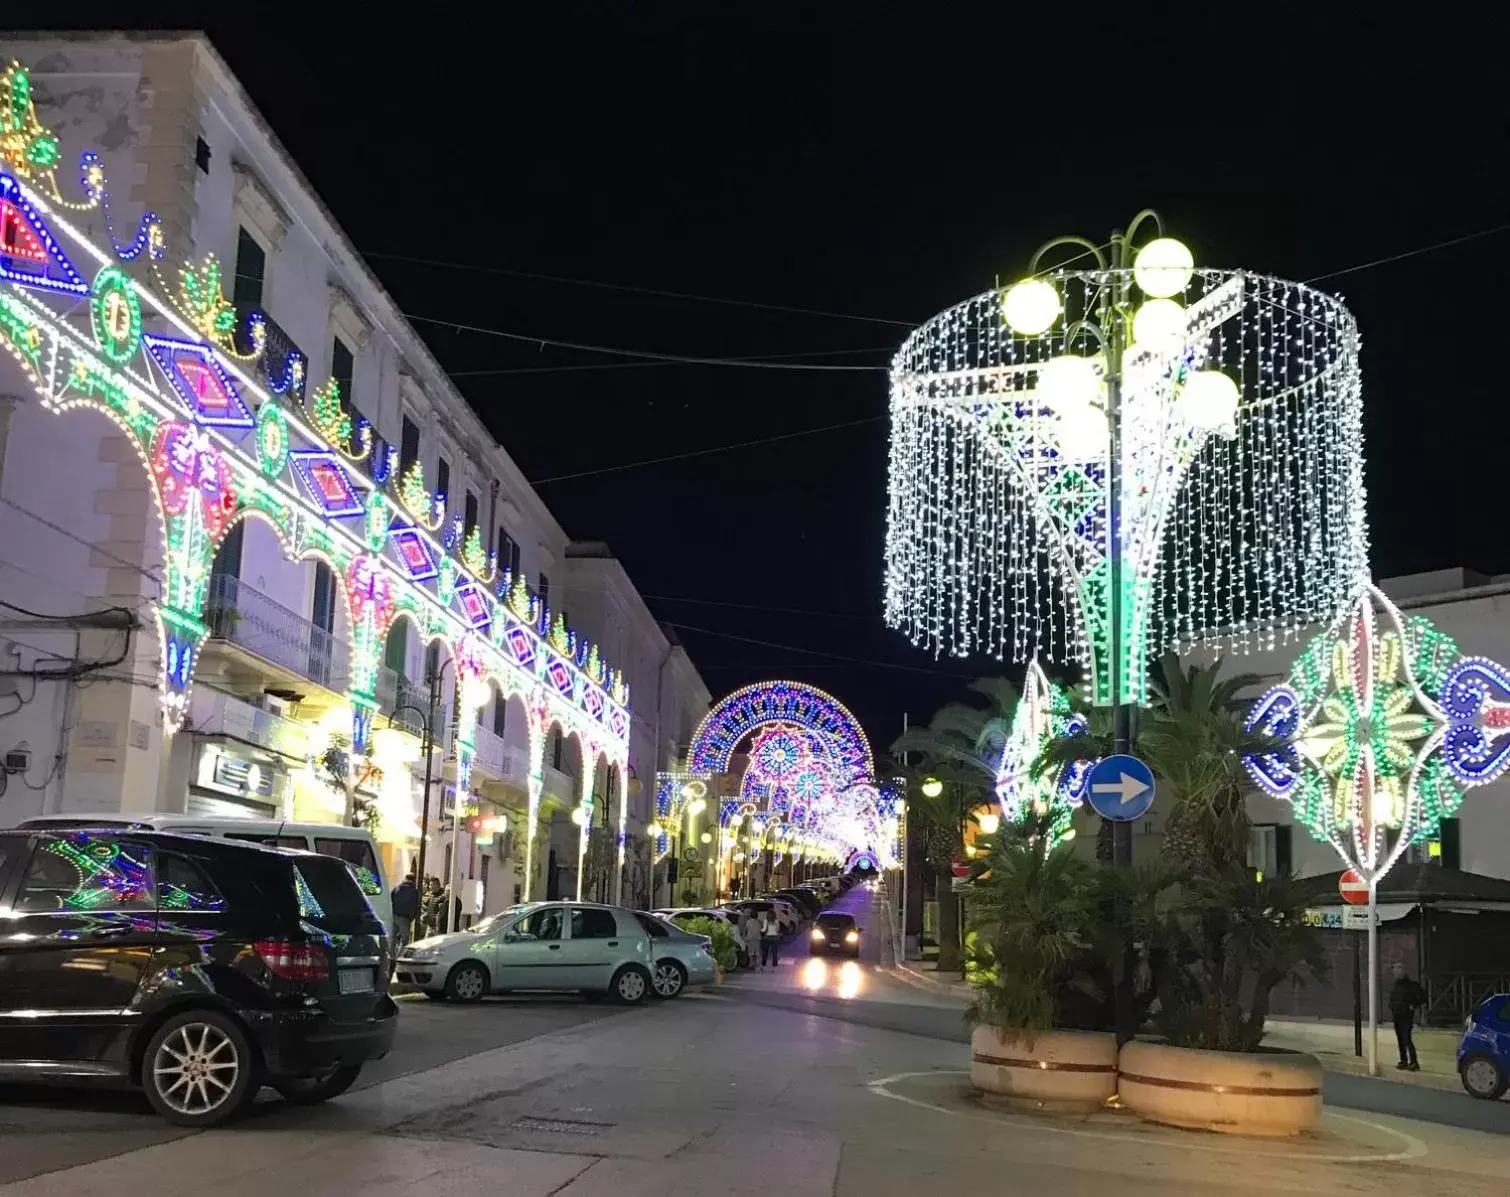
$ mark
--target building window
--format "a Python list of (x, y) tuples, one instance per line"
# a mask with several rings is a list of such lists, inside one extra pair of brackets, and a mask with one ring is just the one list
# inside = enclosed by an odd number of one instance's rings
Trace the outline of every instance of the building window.
[(352, 388), (354, 373), (354, 354), (338, 336), (332, 340), (331, 367), (331, 378), (340, 385), (343, 403), (350, 403), (352, 396)]
[(1291, 846), (1291, 827), (1286, 824), (1262, 824), (1251, 826), (1247, 864), (1264, 878), (1287, 877), (1293, 872)]
[(1453, 817), (1442, 819), (1440, 826), (1434, 854), (1436, 862), (1444, 868), (1457, 870), (1462, 868), (1461, 857), (1460, 819)]
[(317, 561), (315, 568), (314, 589), (311, 622), (328, 633), (333, 632), (335, 608), (335, 584), (333, 572), (323, 561)]
[(477, 526), (479, 511), (479, 504), (478, 497), (469, 491), (465, 497), (463, 538), (466, 539)]
[(213, 580), (222, 577), (238, 578), (243, 552), (245, 520), (239, 520), (226, 535), (212, 561), (211, 575), (212, 581), (211, 593), (215, 596), (217, 589)]
[(444, 497), (449, 494), (450, 480), (450, 465), (444, 456), (438, 457), (435, 487), (435, 494)]
[(439, 660), (439, 641), (432, 641), (426, 646), (424, 680), (428, 686), (437, 678), (440, 665)]
[(552, 768), (561, 771), (563, 758), (563, 740), (561, 730), (557, 728), (552, 730), (550, 753)]
[(406, 415), (402, 419), (399, 461), (399, 474), (401, 478), (408, 473), (410, 467), (418, 461), (420, 445), (420, 433), (418, 425)]
[(519, 578), (520, 556), (520, 548), (510, 535), (500, 527), (496, 533), (497, 568), (508, 573), (511, 580)]
[(195, 148), (195, 165), (201, 173), (208, 174), (212, 155), (210, 147), (203, 137), (196, 137)]
[(238, 228), (238, 235), (232, 296), (232, 302), (238, 306), (259, 307), (262, 302), (266, 262), (266, 254), (260, 243), (243, 228)]
[(538, 595), (542, 608), (547, 608), (549, 603), (549, 596), (550, 582), (548, 576), (542, 571), (538, 576)]
[(492, 730), (496, 736), (504, 737), (506, 729), (506, 716), (508, 700), (504, 694), (495, 695), (492, 722)]
[(407, 657), (407, 622), (402, 619), (396, 619), (390, 629), (385, 643), (385, 666), (401, 676), (405, 673)]

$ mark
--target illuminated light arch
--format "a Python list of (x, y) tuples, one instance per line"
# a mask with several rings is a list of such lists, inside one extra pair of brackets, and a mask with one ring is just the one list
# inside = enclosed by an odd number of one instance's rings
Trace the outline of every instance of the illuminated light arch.
[(850, 711), (829, 694), (800, 682), (777, 681), (754, 684), (731, 693), (708, 712), (694, 735), (689, 753), (689, 769), (695, 773), (726, 773), (738, 744), (761, 725), (772, 723), (792, 724), (831, 737), (841, 762), (850, 777), (873, 775), (874, 765), (871, 749), (862, 729)]

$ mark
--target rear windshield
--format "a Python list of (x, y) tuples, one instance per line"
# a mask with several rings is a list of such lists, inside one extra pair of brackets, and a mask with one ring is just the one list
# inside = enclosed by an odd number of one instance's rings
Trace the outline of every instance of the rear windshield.
[(333, 859), (306, 855), (290, 862), (300, 918), (329, 931), (350, 933), (369, 927), (374, 919), (371, 908), (352, 874), (344, 864)]
[(317, 837), (314, 842), (315, 851), (322, 855), (344, 860), (353, 872), (364, 894), (370, 897), (381, 894), (383, 889), (372, 845), (366, 840), (326, 837)]

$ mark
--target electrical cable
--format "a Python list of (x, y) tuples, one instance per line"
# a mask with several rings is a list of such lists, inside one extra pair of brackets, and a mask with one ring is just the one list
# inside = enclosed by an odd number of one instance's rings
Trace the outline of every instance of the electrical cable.
[(979, 676), (979, 672), (963, 673), (943, 669), (884, 662), (786, 644), (666, 620), (667, 625), (682, 631), (688, 631), (749, 644), (756, 646), (818, 657), (867, 667), (958, 678), (963, 681), (970, 681)]
[(1365, 262), (1353, 266), (1308, 278), (1302, 281), (1308, 284), (1345, 275), (1415, 257), (1446, 248), (1510, 231), (1510, 223), (1506, 223), (1425, 246)]
[(888, 366), (832, 365), (749, 359), (702, 357), (600, 346), (545, 337), (515, 333), (402, 312), (403, 317), (410, 321), (530, 344), (669, 363), (793, 371), (846, 372), (862, 372), (869, 373), (888, 370)]
[(529, 480), (529, 485), (535, 486), (616, 472), (651, 465), (666, 463), (782, 441), (884, 421), (888, 416), (874, 416), (860, 419), (702, 449), (624, 463), (617, 465)]
[[(869, 621), (870, 617), (844, 612), (750, 604), (724, 600), (703, 599), (685, 596), (649, 594), (642, 591), (640, 597), (647, 600), (696, 605), (723, 607), (769, 613), (797, 615), (808, 617)], [(568, 593), (583, 594), (598, 594), (594, 589), (553, 583), (552, 592), (558, 587)]]
[(455, 262), (384, 252), (363, 252), (362, 257), (400, 261), (446, 269), (453, 269), (507, 276), (551, 283), (654, 296), (682, 301), (741, 307), (792, 314), (910, 327), (916, 326), (916, 322), (723, 297), (686, 293), (647, 287), (557, 276), (475, 263)]
[[(508, 368), (447, 372), (452, 379), (471, 377), (537, 374), (656, 368), (686, 364), (681, 362), (663, 361), (635, 361), (627, 362)], [(748, 363), (805, 357), (827, 357), (874, 353), (894, 354), (895, 347), (863, 348), (814, 351), (782, 354), (750, 356), (739, 359), (728, 359), (730, 364)]]

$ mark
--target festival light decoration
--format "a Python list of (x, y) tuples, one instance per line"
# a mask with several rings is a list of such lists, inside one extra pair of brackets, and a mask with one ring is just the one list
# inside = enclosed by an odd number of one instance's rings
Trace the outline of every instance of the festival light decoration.
[(1510, 758), (1510, 670), (1481, 658), (1461, 658), (1456, 643), (1422, 616), (1404, 616), (1382, 592), (1364, 580), (1351, 604), (1328, 630), (1315, 637), (1294, 662), (1286, 682), (1267, 691), (1252, 705), (1245, 725), (1284, 742), (1275, 752), (1244, 758), (1250, 775), (1267, 793), (1291, 803), (1298, 821), (1370, 882), (1384, 876), (1410, 845), (1437, 836), (1442, 819), (1454, 815), (1468, 788), (1494, 781)]
[[(891, 436), (885, 568), (885, 622), (936, 653), (1084, 664), (1097, 705), (1146, 701), (1146, 663), (1167, 648), (1219, 638), (1228, 650), (1267, 648), (1338, 612), (1367, 563), (1358, 331), (1340, 301), (1311, 287), (1240, 270), (1195, 269), (1188, 250), (1163, 236), (1146, 244), (1127, 267), (1072, 268), (1101, 250), (1087, 243), (1070, 267), (977, 296), (934, 316), (905, 341), (891, 366)], [(1120, 522), (1114, 542), (1104, 352), (1114, 336), (1119, 349)], [(1114, 556), (1121, 564), (1119, 635), (1109, 626)]]
[(1048, 818), (1047, 834), (1052, 844), (1072, 835), (1071, 819), (1082, 798), (1079, 770), (1069, 767), (1052, 776), (1035, 777), (1033, 767), (1052, 740), (1081, 733), (1086, 727), (1085, 718), (1073, 710), (1067, 691), (1051, 682), (1035, 659), (1027, 667), (1020, 697), (1015, 708), (997, 772), (995, 790), (1003, 819), (1014, 824), (1030, 814)]
[[(123, 245), (111, 230), (104, 170), (98, 155), (86, 152), (79, 163), (85, 201), (71, 202), (57, 192), (48, 132), (37, 122), (24, 69), (13, 65), (0, 80), (0, 339), (52, 412), (88, 407), (113, 419), (139, 454), (162, 515), (165, 553), (161, 593), (153, 605), (162, 652), (162, 728), (169, 734), (181, 724), (207, 627), (205, 603), (213, 554), (237, 519), (258, 518), (270, 526), (290, 559), (322, 559), (336, 575), (352, 629), (352, 741), (359, 748), (368, 741), (384, 635), (399, 613), (413, 619), (422, 637), (454, 645), (463, 711), (457, 738), (467, 752), (483, 677), (523, 699), (529, 713), (531, 846), (543, 779), (544, 728), (554, 723), (621, 768), (628, 768), (628, 685), (596, 655), (592, 674), (582, 668), (590, 650), (585, 638), (568, 633), (569, 652), (559, 652), (540, 633), (552, 614), (527, 602), (529, 619), (517, 618), (492, 599), (494, 569), (461, 544), (462, 561), (433, 538), (445, 505), (439, 495), (411, 511), (402, 482), (375, 462), (370, 475), (348, 468), (373, 452), (375, 437), (365, 422), (354, 431), (333, 381), (320, 389), (305, 408), (276, 399), (303, 394), (304, 355), (280, 342), (277, 363), (262, 361), (271, 344), (266, 327), (247, 330), (251, 354), (233, 351), (234, 309), (221, 292), (222, 272), (213, 258), (186, 269), (174, 287), (156, 271), (168, 248), (157, 217), (143, 213), (135, 239)], [(62, 211), (104, 208), (105, 239), (99, 245), (69, 224)], [(157, 290), (120, 267), (145, 257)], [(242, 363), (261, 363), (272, 391), (244, 373)], [(93, 286), (72, 265), (76, 260), (96, 265)]]

